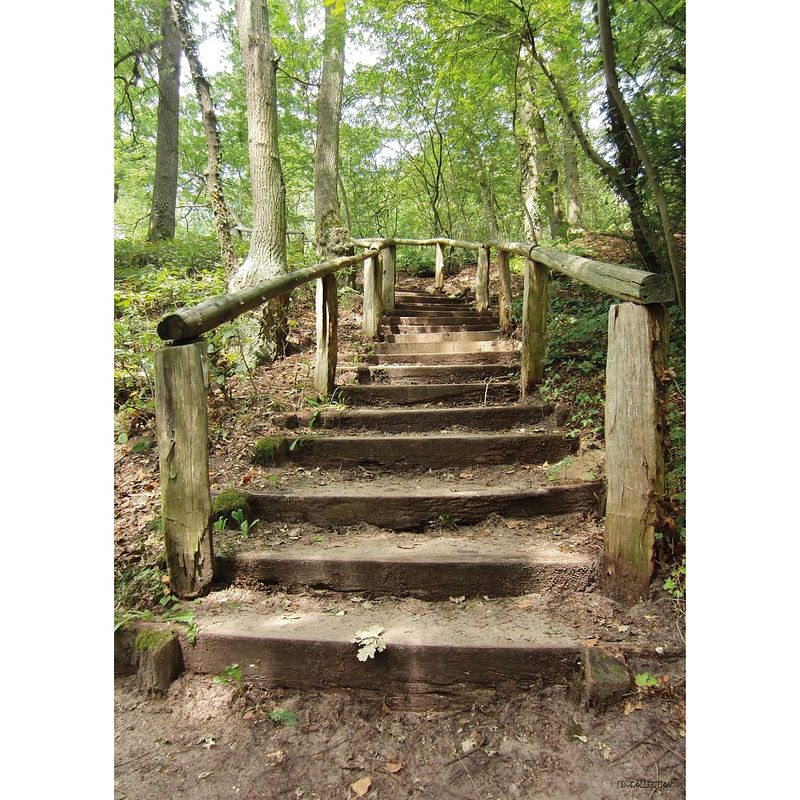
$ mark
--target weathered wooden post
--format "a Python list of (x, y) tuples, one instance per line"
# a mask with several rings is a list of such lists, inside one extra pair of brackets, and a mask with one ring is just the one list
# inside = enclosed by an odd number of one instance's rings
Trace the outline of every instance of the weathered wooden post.
[(506, 333), (510, 327), (512, 316), (512, 308), (511, 303), (512, 299), (509, 261), (510, 255), (507, 251), (499, 250), (497, 251), (499, 278), (499, 321), (501, 329)]
[(161, 484), (162, 515), (171, 591), (179, 598), (198, 597), (213, 581), (214, 565), (211, 518), (212, 514), (209, 483), (207, 406), (207, 392), (203, 371), (207, 345), (203, 339), (189, 343), (165, 347), (155, 353), (155, 403)]
[(653, 570), (654, 540), (658, 501), (664, 496), (665, 472), (662, 434), (664, 429), (661, 375), (666, 366), (668, 330), (665, 306), (622, 303), (611, 306), (609, 312), (605, 423), (607, 493), (603, 575), (606, 590), (617, 598), (632, 601), (647, 597)]
[(395, 304), (396, 258), (396, 245), (390, 245), (381, 250), (382, 268), (382, 306), (385, 313), (390, 314), (394, 312)]
[(322, 395), (329, 396), (334, 392), (338, 350), (338, 303), (336, 274), (333, 273), (317, 279), (316, 294), (316, 337), (317, 341), (315, 383), (315, 390)]
[(478, 252), (478, 262), (476, 280), (476, 290), (475, 288), (477, 310), (482, 313), (488, 311), (489, 301), (488, 283), (489, 277), (489, 248), (484, 245), (480, 245)]
[(435, 280), (434, 287), (436, 291), (442, 291), (444, 286), (445, 254), (445, 246), (441, 243), (436, 243), (435, 248)]
[(548, 291), (549, 271), (544, 265), (526, 258), (525, 260), (521, 365), (521, 393), (523, 397), (543, 380), (548, 302)]
[(367, 338), (376, 339), (378, 336), (382, 311), (381, 306), (382, 282), (381, 277), (380, 262), (377, 252), (364, 261), (363, 300), (363, 332)]

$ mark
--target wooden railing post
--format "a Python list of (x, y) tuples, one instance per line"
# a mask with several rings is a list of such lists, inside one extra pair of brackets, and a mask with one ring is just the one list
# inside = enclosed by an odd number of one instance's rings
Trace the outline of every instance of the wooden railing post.
[(614, 596), (629, 601), (647, 597), (653, 570), (654, 538), (658, 502), (664, 493), (665, 473), (662, 437), (663, 425), (663, 385), (659, 380), (666, 366), (668, 332), (666, 312), (664, 305), (642, 305), (623, 303), (610, 306), (609, 312), (605, 423), (607, 490), (603, 575), (606, 590)]
[(442, 291), (444, 286), (445, 252), (445, 248), (444, 244), (438, 243), (435, 246), (435, 280), (434, 287), (436, 291)]
[(525, 260), (521, 365), (521, 393), (523, 397), (543, 380), (548, 303), (548, 291), (549, 271), (544, 265), (526, 258)]
[(382, 312), (381, 305), (382, 285), (380, 265), (380, 260), (377, 253), (364, 261), (363, 300), (363, 332), (367, 338), (374, 339), (378, 337)]
[(489, 275), (489, 248), (484, 245), (480, 245), (478, 252), (478, 261), (475, 292), (476, 296), (476, 305), (478, 312), (482, 313), (488, 311), (489, 303), (488, 283)]
[(390, 245), (381, 250), (382, 268), (382, 305), (385, 313), (390, 314), (394, 312), (395, 302), (396, 260), (396, 245)]
[(315, 383), (315, 390), (322, 395), (329, 396), (334, 392), (338, 350), (338, 312), (337, 279), (335, 273), (317, 279), (316, 294), (316, 335), (317, 341)]
[(202, 339), (191, 343), (165, 347), (155, 353), (155, 405), (161, 484), (162, 516), (171, 592), (181, 598), (198, 597), (212, 582), (214, 569), (211, 517), (212, 513), (209, 483), (207, 406), (207, 391), (203, 373), (207, 344)]
[(512, 318), (512, 308), (511, 304), (512, 300), (510, 271), (509, 262), (510, 255), (507, 251), (501, 250), (497, 251), (499, 279), (499, 321), (501, 329), (506, 333), (510, 327)]

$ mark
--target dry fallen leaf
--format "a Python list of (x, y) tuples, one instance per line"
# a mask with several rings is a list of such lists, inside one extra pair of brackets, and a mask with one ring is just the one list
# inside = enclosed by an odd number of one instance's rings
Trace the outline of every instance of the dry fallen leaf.
[(514, 604), (517, 608), (524, 609), (532, 607), (535, 603), (535, 599), (531, 597), (524, 596), (516, 600)]
[(384, 771), (389, 774), (393, 774), (398, 772), (404, 768), (404, 762), (386, 762), (384, 765)]
[(523, 523), (518, 520), (509, 520), (504, 524), (510, 529), (517, 529), (522, 527)]
[(477, 744), (474, 739), (469, 738), (462, 741), (461, 746), (462, 754), (466, 755), (474, 751), (477, 746)]
[(638, 701), (634, 703), (630, 701), (626, 701), (623, 708), (623, 714), (626, 716), (636, 710), (641, 710), (645, 707), (642, 702)]
[(265, 757), (273, 763), (277, 764), (282, 763), (285, 759), (286, 755), (285, 751), (281, 750), (277, 750), (267, 754)]
[(364, 777), (355, 782), (350, 785), (350, 789), (354, 792), (357, 797), (365, 797), (371, 786), (371, 777)]
[(534, 525), (535, 529), (539, 530), (543, 530), (547, 528), (550, 524), (547, 522), (540, 522)]

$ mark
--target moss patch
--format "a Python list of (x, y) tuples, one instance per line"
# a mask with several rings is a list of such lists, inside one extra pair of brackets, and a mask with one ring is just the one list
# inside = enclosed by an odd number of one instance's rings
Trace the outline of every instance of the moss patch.
[(174, 638), (174, 634), (170, 631), (166, 630), (152, 629), (143, 629), (138, 632), (134, 643), (134, 647), (137, 652), (146, 652), (161, 646)]
[(275, 466), (282, 457), (286, 455), (288, 449), (285, 439), (277, 437), (266, 437), (258, 440), (255, 445), (252, 458), (252, 462), (257, 465), (266, 467)]
[(212, 510), (214, 521), (224, 517), (230, 517), (233, 511), (240, 510), (244, 512), (246, 518), (250, 519), (249, 499), (246, 494), (236, 489), (225, 489), (213, 498), (212, 505)]

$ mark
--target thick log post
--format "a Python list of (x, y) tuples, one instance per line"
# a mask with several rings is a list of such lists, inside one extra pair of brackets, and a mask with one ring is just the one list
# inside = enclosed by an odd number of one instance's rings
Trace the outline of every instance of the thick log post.
[(488, 311), (489, 301), (488, 285), (489, 273), (489, 250), (486, 246), (481, 245), (478, 251), (478, 262), (476, 280), (476, 290), (475, 288), (477, 310), (482, 313)]
[(378, 336), (382, 311), (381, 306), (382, 285), (380, 263), (377, 253), (364, 261), (363, 300), (363, 332), (368, 339), (376, 339)]
[(161, 484), (162, 514), (171, 591), (179, 598), (198, 597), (212, 582), (214, 563), (211, 529), (211, 501), (209, 483), (207, 407), (207, 392), (204, 379), (205, 341), (200, 341), (163, 348), (155, 353), (155, 403)]
[(437, 243), (435, 247), (435, 280), (434, 287), (436, 291), (442, 291), (444, 286), (445, 252), (445, 246), (441, 243)]
[(334, 392), (338, 350), (338, 311), (337, 280), (335, 274), (331, 274), (317, 279), (316, 294), (316, 336), (317, 340), (315, 386), (316, 391), (322, 395), (329, 396)]
[(390, 245), (381, 250), (382, 268), (382, 304), (384, 313), (390, 314), (394, 312), (395, 303), (396, 261), (396, 245)]
[(623, 303), (611, 306), (609, 312), (605, 426), (607, 484), (606, 525), (603, 565), (603, 576), (607, 591), (618, 598), (633, 602), (648, 595), (653, 569), (654, 538), (658, 501), (664, 496), (665, 472), (662, 434), (664, 430), (661, 375), (666, 367), (668, 330), (665, 306)]
[(521, 392), (524, 396), (543, 380), (548, 302), (548, 292), (549, 272), (546, 266), (526, 258), (524, 278), (523, 321), (521, 361)]
[(497, 252), (499, 277), (499, 321), (501, 329), (507, 333), (511, 325), (512, 313), (512, 308), (511, 303), (512, 299), (510, 269), (509, 264), (510, 255), (507, 251), (499, 250)]

